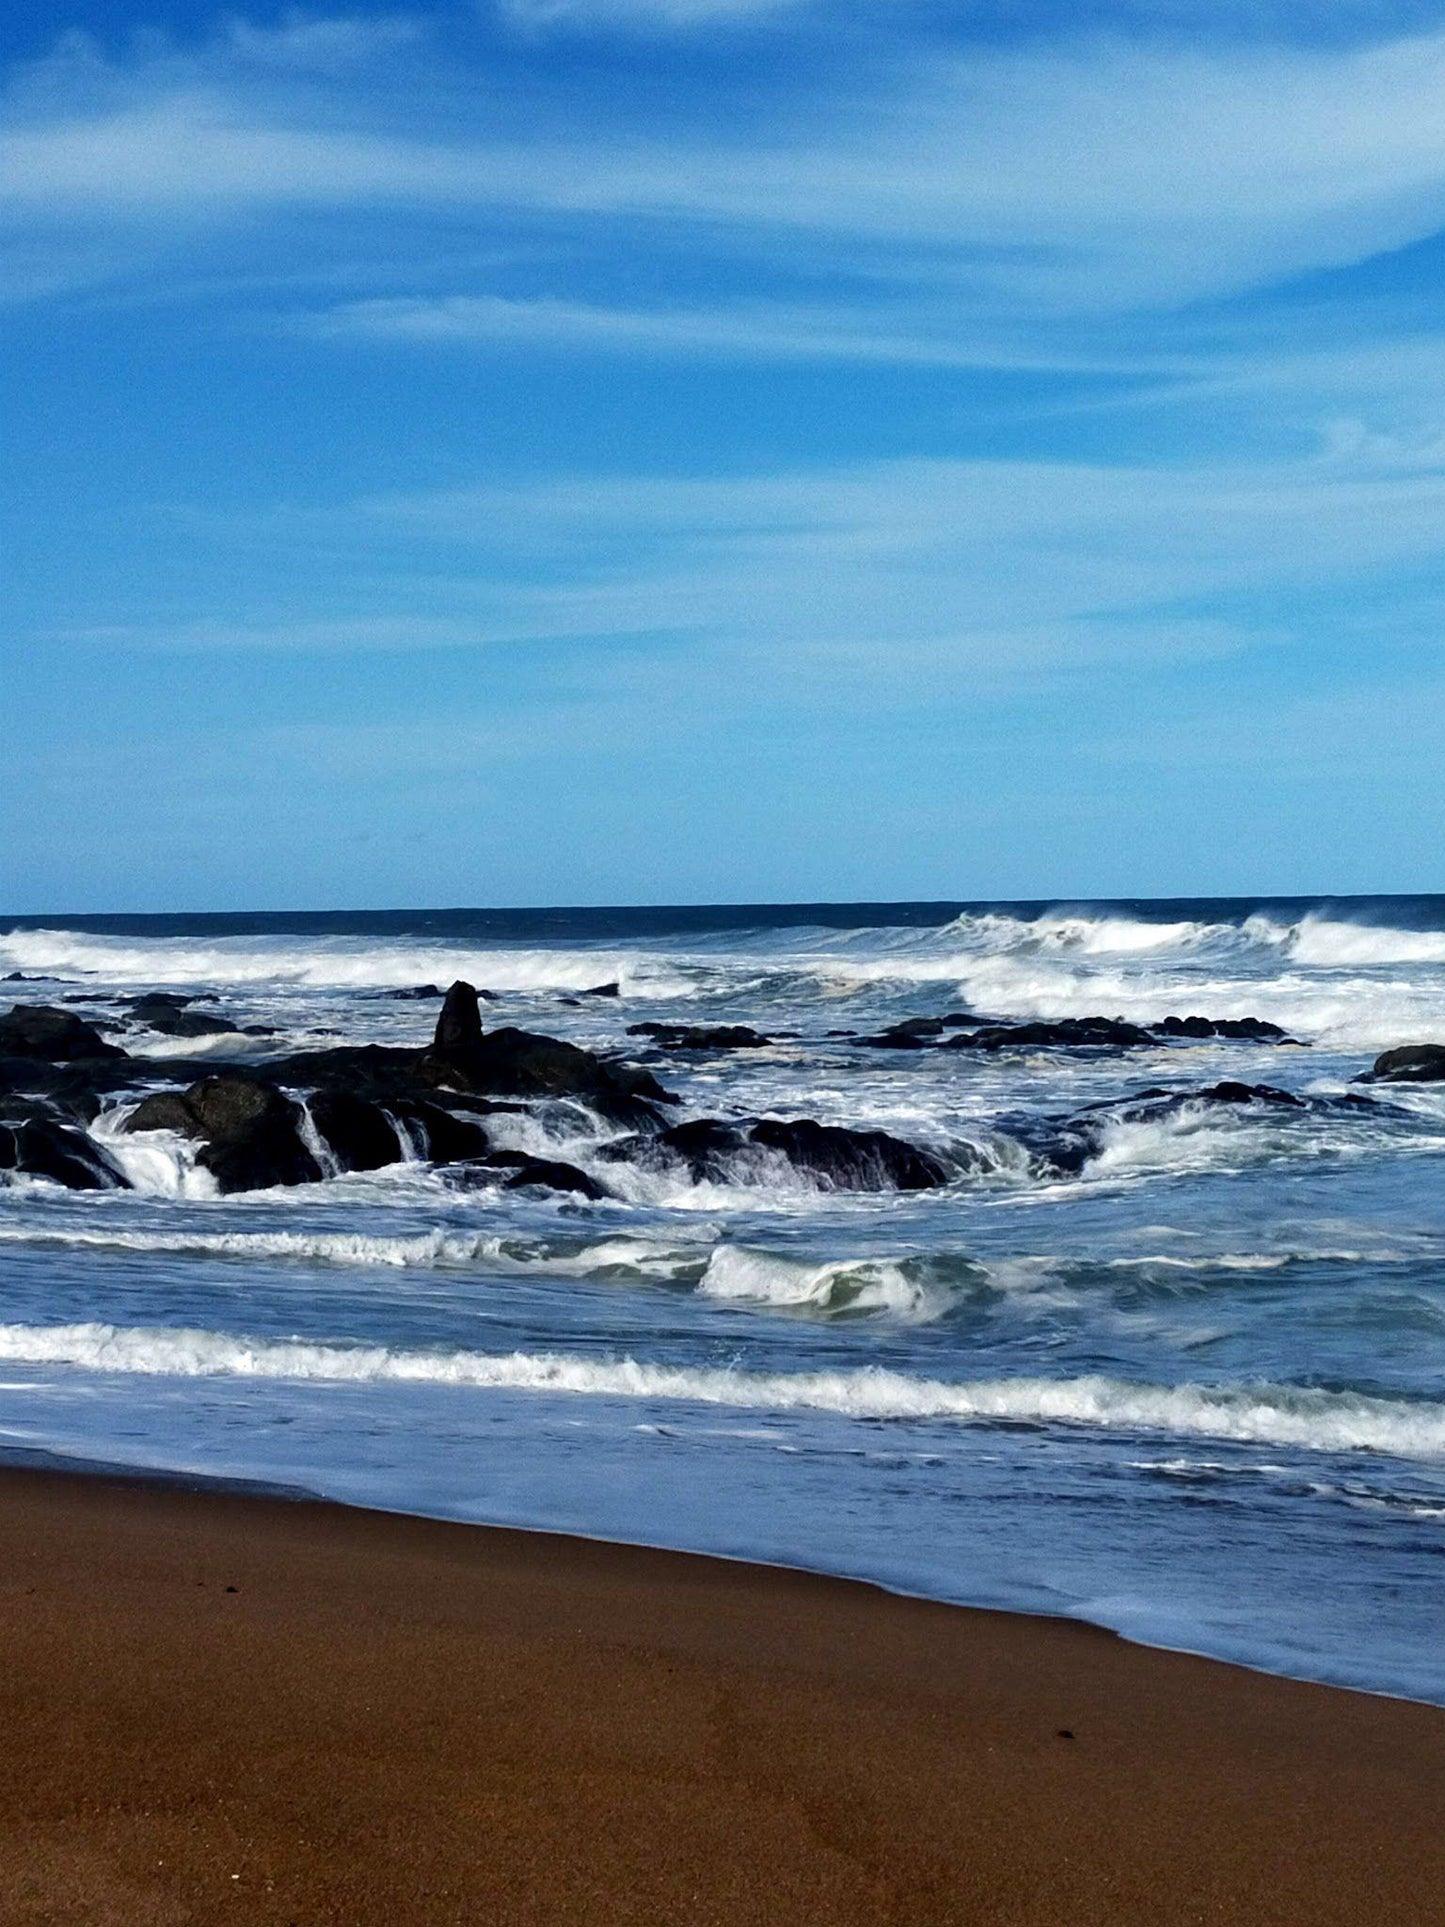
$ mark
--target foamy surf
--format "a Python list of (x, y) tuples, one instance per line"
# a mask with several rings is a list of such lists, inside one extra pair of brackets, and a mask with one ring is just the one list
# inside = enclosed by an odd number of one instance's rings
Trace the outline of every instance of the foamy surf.
[(678, 1368), (629, 1357), (607, 1359), (551, 1354), (409, 1351), (385, 1347), (252, 1338), (204, 1330), (87, 1325), (0, 1325), (0, 1358), (14, 1365), (60, 1366), (101, 1373), (156, 1377), (285, 1379), (328, 1383), (425, 1384), (475, 1390), (682, 1403), (779, 1412), (812, 1411), (850, 1419), (1056, 1425), (1127, 1432), (1154, 1432), (1333, 1453), (1361, 1451), (1429, 1461), (1445, 1458), (1445, 1406), (1278, 1385), (1166, 1386), (1127, 1383), (1096, 1375), (1065, 1379), (1023, 1378), (952, 1383), (909, 1377), (884, 1369), (766, 1374), (737, 1369)]

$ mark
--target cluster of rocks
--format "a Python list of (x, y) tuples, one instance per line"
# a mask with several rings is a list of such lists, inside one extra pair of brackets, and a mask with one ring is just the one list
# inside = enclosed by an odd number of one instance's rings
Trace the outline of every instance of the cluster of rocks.
[[(607, 1195), (598, 1180), (574, 1166), (496, 1144), (486, 1118), (554, 1101), (574, 1104), (628, 1133), (609, 1152), (717, 1175), (767, 1151), (782, 1157), (822, 1186), (840, 1189), (914, 1189), (948, 1181), (941, 1161), (882, 1131), (855, 1132), (806, 1120), (706, 1120), (675, 1128), (667, 1115), (679, 1102), (647, 1069), (616, 1062), (568, 1042), (508, 1026), (484, 1031), (477, 988), (459, 981), (446, 994), (432, 1043), (424, 1052), (370, 1045), (296, 1053), (270, 1066), (269, 1077), (235, 1067), (174, 1090), (152, 1090), (119, 1127), (128, 1132), (170, 1131), (199, 1143), (196, 1160), (226, 1193), (317, 1181), (329, 1171), (368, 1171), (416, 1154), (448, 1168), (459, 1184), (536, 1185), (593, 1198)], [(0, 1087), (16, 1120), (0, 1128), (0, 1166), (46, 1176), (76, 1188), (122, 1187), (127, 1183), (119, 1164), (70, 1120), (95, 1117), (102, 1096), (176, 1075), (174, 1066), (129, 1057), (73, 1012), (33, 1005), (0, 1019)]]
[(911, 1018), (857, 1042), (866, 1047), (915, 1051), (931, 1047), (992, 1053), (1016, 1050), (1056, 1048), (1119, 1051), (1181, 1040), (1225, 1040), (1283, 1044), (1298, 1043), (1276, 1024), (1255, 1018), (1214, 1020), (1199, 1016), (1168, 1016), (1156, 1024), (1145, 1026), (1102, 1016), (1044, 1021), (991, 1022), (962, 1011), (943, 1016)]
[[(197, 1162), (225, 1193), (318, 1181), (333, 1172), (377, 1170), (411, 1156), (425, 1157), (463, 1185), (537, 1186), (594, 1199), (607, 1195), (604, 1182), (573, 1165), (516, 1150), (496, 1141), (488, 1119), (551, 1104), (577, 1105), (622, 1133), (596, 1153), (599, 1164), (622, 1162), (699, 1181), (742, 1182), (788, 1167), (822, 1189), (887, 1192), (934, 1189), (993, 1159), (980, 1147), (952, 1147), (946, 1157), (879, 1130), (852, 1130), (806, 1118), (674, 1119), (678, 1099), (649, 1070), (514, 1025), (483, 1029), (480, 1004), (488, 994), (460, 981), (445, 993), (433, 1040), (425, 1049), (347, 1045), (290, 1054), (259, 1073), (233, 1065), (179, 1088), (149, 1089), (119, 1127), (128, 1132), (169, 1131), (195, 1142)], [(29, 1004), (0, 1017), (0, 1167), (47, 1178), (73, 1189), (123, 1188), (128, 1182), (117, 1158), (85, 1130), (107, 1099), (182, 1080), (179, 1064), (130, 1055), (71, 1009)], [(1046, 1023), (991, 1023), (957, 1011), (941, 1018), (913, 1018), (860, 1042), (876, 1048), (998, 1051), (1035, 1048), (1124, 1049), (1179, 1039), (1235, 1039), (1274, 1044), (1294, 1041), (1264, 1020), (1172, 1017), (1147, 1027), (1101, 1017)], [(1111, 1124), (1165, 1120), (1184, 1108), (1337, 1109), (1376, 1103), (1366, 1096), (1301, 1097), (1270, 1085), (1223, 1082), (1193, 1092), (1152, 1088), (1063, 1117), (1010, 1116), (996, 1126), (1050, 1171), (1076, 1171), (1099, 1151)], [(131, 1020), (165, 1036), (199, 1037), (237, 1029), (223, 1013), (194, 1009), (211, 997), (148, 993), (128, 1001)], [(749, 1027), (643, 1023), (629, 1030), (663, 1052), (765, 1049), (772, 1040)], [(1386, 1051), (1360, 1081), (1395, 1083), (1445, 1081), (1445, 1044)], [(419, 998), (442, 994), (429, 985), (387, 994)]]

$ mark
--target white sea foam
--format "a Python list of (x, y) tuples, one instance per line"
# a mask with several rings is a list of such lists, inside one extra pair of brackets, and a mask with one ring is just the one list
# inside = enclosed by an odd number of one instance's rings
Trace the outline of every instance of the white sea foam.
[(553, 1353), (444, 1352), (264, 1339), (196, 1329), (127, 1327), (88, 1323), (56, 1326), (0, 1325), (0, 1358), (17, 1365), (70, 1367), (97, 1373), (152, 1376), (413, 1384), (616, 1399), (662, 1400), (740, 1409), (819, 1412), (853, 1419), (1054, 1424), (1116, 1432), (1151, 1432), (1333, 1452), (1364, 1451), (1430, 1461), (1445, 1458), (1445, 1405), (1265, 1383), (1173, 1386), (1137, 1383), (1096, 1375), (1055, 1379), (1025, 1377), (955, 1382), (916, 1378), (882, 1368), (784, 1373), (666, 1365), (626, 1357), (609, 1359)]
[(949, 1295), (905, 1261), (859, 1260), (822, 1263), (723, 1243), (713, 1250), (697, 1287), (703, 1296), (785, 1308), (832, 1312), (885, 1313), (916, 1322), (938, 1316), (948, 1306)]
[(83, 972), (113, 983), (275, 987), (312, 990), (394, 988), (429, 980), (444, 982), (460, 977), (496, 991), (585, 990), (607, 981), (619, 981), (630, 996), (686, 996), (693, 984), (667, 957), (626, 950), (477, 948), (396, 941), (336, 938), (309, 942), (301, 936), (220, 939), (210, 943), (190, 938), (129, 939), (50, 929), (13, 931), (0, 938), (0, 963), (31, 973)]

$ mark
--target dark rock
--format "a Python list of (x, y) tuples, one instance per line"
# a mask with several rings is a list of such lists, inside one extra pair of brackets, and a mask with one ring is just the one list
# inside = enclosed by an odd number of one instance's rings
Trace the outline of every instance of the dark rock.
[(393, 1114), (415, 1137), (423, 1153), (431, 1162), (442, 1165), (485, 1157), (491, 1153), (491, 1140), (485, 1127), (473, 1118), (458, 1115), (436, 1103), (405, 1101), (395, 1105)]
[(13, 970), (0, 979), (0, 982), (17, 983), (64, 982), (64, 979), (56, 978), (42, 973), (28, 973), (18, 970)]
[(1158, 1041), (1151, 1031), (1123, 1020), (1093, 1017), (1042, 1022), (999, 1023), (961, 1032), (945, 1041), (943, 1049), (993, 1052), (1016, 1049), (1056, 1048), (1123, 1049), (1154, 1045)]
[(30, 1058), (57, 1062), (124, 1057), (125, 1053), (117, 1047), (105, 1042), (98, 1032), (72, 1012), (45, 1005), (23, 1006), (15, 1006), (6, 1016), (0, 1016), (0, 1056)]
[(342, 1090), (384, 1101), (388, 1096), (423, 1092), (426, 1086), (418, 1074), (419, 1053), (413, 1049), (369, 1045), (363, 1046), (339, 1046), (298, 1052), (270, 1062), (267, 1069), (275, 1080), (295, 1088)]
[(666, 1050), (680, 1050), (719, 1051), (770, 1047), (772, 1040), (747, 1026), (721, 1026), (705, 1027), (646, 1022), (629, 1026), (627, 1034), (647, 1036)]
[(940, 1037), (944, 1029), (943, 1019), (919, 1017), (902, 1021), (875, 1035), (862, 1037), (858, 1041), (860, 1045), (871, 1048), (917, 1050), (925, 1047)]
[(826, 1126), (811, 1120), (742, 1119), (735, 1122), (702, 1119), (675, 1126), (651, 1138), (633, 1137), (605, 1147), (601, 1154), (616, 1161), (635, 1161), (648, 1168), (665, 1168), (668, 1163), (681, 1164), (695, 1182), (745, 1182), (750, 1153), (760, 1149), (775, 1152), (827, 1190), (882, 1191), (936, 1188), (950, 1181), (951, 1173), (941, 1159), (885, 1132)]
[(157, 1092), (144, 1098), (121, 1128), (128, 1132), (142, 1132), (154, 1130), (172, 1131), (196, 1139), (203, 1134), (198, 1115), (185, 1096), (172, 1092)]
[(433, 1052), (440, 1057), (464, 1055), (480, 1047), (483, 1037), (479, 1008), (479, 992), (469, 983), (459, 979), (447, 990), (434, 1035)]
[(500, 1186), (508, 1190), (536, 1187), (572, 1193), (594, 1200), (607, 1198), (607, 1191), (587, 1174), (569, 1163), (539, 1158), (522, 1152), (498, 1152), (450, 1168), (447, 1173), (448, 1182), (467, 1188)]
[(72, 1190), (89, 1191), (131, 1188), (119, 1165), (84, 1132), (48, 1118), (34, 1116), (16, 1124), (0, 1124), (0, 1167), (45, 1178)]
[(514, 1168), (504, 1182), (503, 1188), (509, 1190), (537, 1187), (576, 1194), (591, 1200), (602, 1200), (608, 1195), (599, 1183), (577, 1167), (565, 1162), (526, 1156), (523, 1162)]
[(508, 1026), (483, 1034), (474, 987), (459, 981), (448, 991), (431, 1050), (420, 1060), (419, 1075), (436, 1086), (462, 1092), (524, 1098), (575, 1098), (617, 1121), (644, 1121), (653, 1103), (673, 1101), (647, 1072), (614, 1065), (575, 1045)]
[(620, 997), (620, 984), (616, 981), (610, 981), (584, 990), (579, 994), (590, 997), (614, 999)]
[[(420, 1001), (440, 998), (445, 995), (436, 984), (428, 984), (382, 990), (374, 994), (381, 1000), (398, 1001)], [(479, 997), (488, 993), (478, 992)]]
[(174, 1008), (168, 1005), (153, 1005), (135, 1006), (133, 1014), (137, 1022), (160, 1035), (176, 1038), (191, 1038), (240, 1032), (241, 1027), (235, 1021), (197, 1011)]
[(380, 1106), (346, 1092), (316, 1092), (307, 1105), (315, 1129), (345, 1171), (371, 1171), (399, 1162), (404, 1158), (404, 1149), (395, 1124)]
[(1403, 1082), (1408, 1083), (1445, 1081), (1445, 1045), (1428, 1044), (1395, 1048), (1382, 1054), (1376, 1059), (1371, 1071), (1360, 1081)]
[(188, 1136), (206, 1140), (196, 1162), (213, 1173), (223, 1194), (319, 1180), (322, 1170), (301, 1137), (302, 1108), (274, 1085), (262, 1079), (233, 1074), (210, 1077), (191, 1086), (183, 1095), (160, 1094), (142, 1102), (126, 1127), (130, 1131), (160, 1128), (179, 1130)]
[(1254, 1018), (1226, 1019), (1209, 1019), (1195, 1014), (1185, 1017), (1169, 1016), (1149, 1028), (1165, 1038), (1223, 1039), (1280, 1043), (1298, 1043), (1283, 1028), (1268, 1021)]

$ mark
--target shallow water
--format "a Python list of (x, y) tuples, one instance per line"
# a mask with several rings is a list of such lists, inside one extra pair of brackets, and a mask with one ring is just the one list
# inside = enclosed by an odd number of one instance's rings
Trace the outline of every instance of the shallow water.
[[(572, 1109), (504, 1122), (508, 1141), (582, 1164), (616, 1193), (606, 1203), (455, 1187), (424, 1163), (221, 1200), (178, 1139), (96, 1125), (138, 1189), (83, 1196), (25, 1179), (0, 1190), (0, 1443), (290, 1483), (365, 1503), (694, 1547), (855, 1573), (946, 1598), (1076, 1614), (1140, 1637), (1287, 1671), (1445, 1701), (1440, 1591), (1445, 1518), (1445, 1086), (1391, 1087), (1372, 1108), (1186, 1107), (1168, 1118), (1110, 1124), (1080, 1172), (1046, 1169), (1031, 1152), (1030, 1124), (1150, 1087), (1192, 1092), (1227, 1077), (1329, 1099), (1391, 1044), (1445, 1040), (1445, 899), (1409, 898), (1324, 905), (810, 906), (805, 909), (86, 921), (60, 929), (0, 925), (0, 968), (66, 979), (12, 987), (26, 1001), (108, 996), (152, 987), (219, 992), (225, 1012), (280, 1034), (176, 1042), (127, 1032), (128, 1047), (197, 1066), (339, 1041), (424, 1042), (437, 1006), (380, 998), (381, 989), (465, 976), (499, 994), (484, 1016), (631, 1054), (683, 1098), (683, 1115), (769, 1114), (883, 1128), (973, 1165), (943, 1190), (908, 1196), (825, 1193), (762, 1154), (725, 1184), (693, 1184), (603, 1157), (611, 1130)], [(1123, 1053), (875, 1051), (839, 1035), (965, 1007), (992, 1017), (1264, 1017), (1307, 1047), (1187, 1041)], [(766, 1051), (658, 1056), (626, 1026), (647, 1019), (751, 1024), (778, 1040)], [(614, 979), (621, 997), (567, 1000)]]

